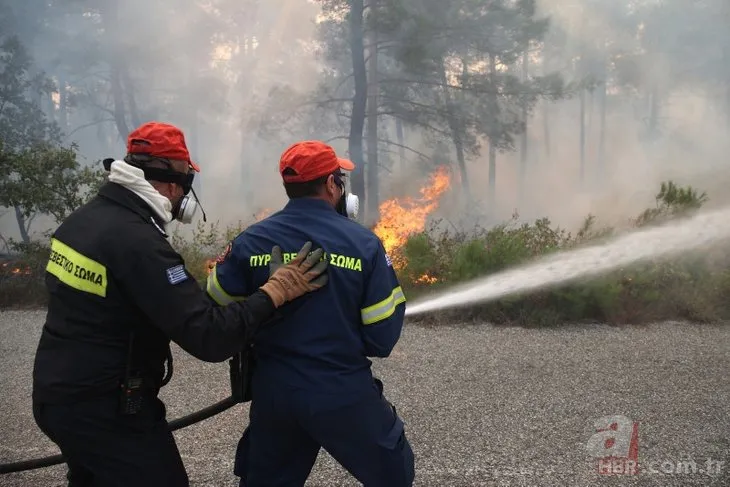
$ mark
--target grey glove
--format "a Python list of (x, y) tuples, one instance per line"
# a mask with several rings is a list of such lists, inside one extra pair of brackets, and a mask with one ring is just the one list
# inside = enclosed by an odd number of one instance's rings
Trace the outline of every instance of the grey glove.
[(324, 286), (329, 281), (326, 272), (329, 263), (325, 260), (321, 260), (325, 252), (320, 248), (308, 255), (313, 242), (306, 242), (294, 259), (287, 264), (283, 263), (281, 248), (277, 246), (273, 246), (270, 262), (270, 280), (260, 288), (270, 296), (277, 307), (302, 295), (316, 290)]

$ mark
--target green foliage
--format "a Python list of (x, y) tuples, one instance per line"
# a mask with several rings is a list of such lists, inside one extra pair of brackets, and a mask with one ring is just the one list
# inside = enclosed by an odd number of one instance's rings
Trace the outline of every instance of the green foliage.
[[(640, 323), (664, 319), (686, 319), (698, 321), (725, 319), (730, 315), (730, 309), (726, 297), (730, 291), (730, 254), (710, 255), (689, 254), (670, 260), (655, 260), (617, 270), (601, 276), (545, 290), (537, 290), (460, 310), (438, 313), (446, 317), (468, 318), (499, 323), (516, 323), (528, 326), (541, 326), (588, 320), (612, 323)], [(469, 235), (465, 233), (419, 234), (411, 237), (404, 247), (405, 266), (398, 271), (410, 301), (447, 286), (515, 267), (557, 250), (566, 250), (605, 239), (613, 233), (612, 228), (596, 228), (596, 218), (590, 214), (575, 236), (551, 225), (548, 219), (540, 219), (530, 224), (517, 225), (513, 222)], [(656, 198), (658, 207), (644, 211), (632, 224), (639, 227), (680, 217), (697, 210), (707, 201), (707, 196), (690, 187), (683, 188), (670, 181), (662, 184)], [(418, 278), (426, 273), (432, 281)]]
[(684, 216), (700, 208), (708, 199), (706, 193), (699, 194), (696, 189), (689, 186), (685, 188), (677, 187), (675, 183), (670, 182), (662, 182), (659, 193), (655, 196), (656, 202), (656, 208), (651, 208), (646, 210), (636, 219), (636, 226), (645, 226), (649, 224), (655, 224), (679, 216)]
[(408, 240), (404, 246), (403, 253), (404, 259), (407, 263), (405, 271), (408, 279), (413, 281), (425, 274), (431, 274), (438, 271), (438, 255), (435, 246), (426, 232), (414, 235)]
[(52, 82), (40, 74), (32, 75), (33, 61), (17, 37), (11, 36), (0, 41), (0, 139), (4, 151), (9, 152), (19, 151), (46, 141), (58, 142), (60, 135), (58, 128), (47, 121), (41, 107), (33, 100), (43, 94), (49, 95), (53, 88)]
[(5, 152), (0, 145), (0, 206), (20, 208), (23, 215), (27, 219), (38, 213), (51, 215), (58, 223), (95, 193), (104, 178), (103, 170), (81, 167), (76, 158), (75, 147), (57, 147), (47, 143), (39, 143), (16, 152)]
[(14, 208), (24, 243), (30, 244), (28, 233), (29, 227), (36, 213), (51, 215), (58, 223), (89, 198), (103, 179), (103, 173), (100, 169), (82, 168), (76, 158), (76, 146), (64, 147), (60, 145), (60, 133), (55, 123), (48, 122), (35, 97), (49, 93), (53, 88), (49, 80), (41, 75), (30, 75), (34, 64), (17, 37), (7, 37), (0, 46), (0, 207)]
[[(553, 326), (568, 322), (594, 321), (618, 324), (647, 322), (665, 319), (685, 319), (702, 322), (730, 319), (730, 308), (727, 297), (730, 292), (730, 254), (718, 249), (701, 255), (689, 254), (670, 260), (655, 260), (615, 270), (600, 276), (549, 289), (541, 289), (507, 297), (493, 302), (435, 314), (444, 321), (469, 319), (499, 323), (513, 323), (525, 326)], [(470, 233), (447, 231), (443, 232), (427, 231), (411, 236), (394, 259), (399, 277), (409, 300), (443, 288), (519, 266), (541, 256), (560, 250), (566, 250), (605, 239), (614, 230), (596, 227), (596, 218), (589, 215), (575, 236), (555, 226), (547, 219), (539, 219), (531, 223), (518, 224), (516, 219), (490, 229), (477, 229)], [(28, 243), (9, 242), (9, 250), (18, 256), (0, 268), (0, 307), (44, 304), (43, 272), (48, 258), (47, 241)], [(224, 227), (217, 223), (199, 224), (184, 234), (179, 226), (171, 230), (171, 244), (184, 258), (186, 266), (202, 286), (205, 282), (211, 261), (225, 249), (228, 243), (246, 227), (246, 221)], [(657, 195), (657, 207), (661, 212), (642, 213), (643, 217), (632, 222), (638, 227), (665, 218), (675, 218), (700, 208), (707, 199), (705, 194), (667, 182)]]

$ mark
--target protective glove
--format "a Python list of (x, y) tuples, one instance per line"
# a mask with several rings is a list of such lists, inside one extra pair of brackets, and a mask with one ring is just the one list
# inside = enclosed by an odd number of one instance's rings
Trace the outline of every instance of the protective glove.
[(306, 242), (294, 259), (287, 264), (283, 264), (282, 252), (279, 246), (273, 246), (270, 263), (270, 278), (260, 289), (269, 295), (275, 307), (278, 307), (309, 292), (322, 288), (328, 281), (328, 277), (325, 272), (328, 266), (328, 262), (321, 259), (324, 253), (323, 249), (319, 248), (308, 256), (312, 246), (312, 242)]

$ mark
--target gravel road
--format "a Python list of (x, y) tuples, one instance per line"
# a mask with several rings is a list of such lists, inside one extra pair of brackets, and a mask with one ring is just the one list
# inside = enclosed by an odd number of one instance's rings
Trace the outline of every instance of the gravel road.
[[(643, 327), (617, 328), (599, 325), (569, 326), (545, 330), (480, 326), (407, 327), (392, 357), (375, 362), (375, 371), (384, 381), (387, 394), (403, 417), (416, 455), (417, 485), (442, 486), (579, 486), (650, 485), (663, 486), (730, 486), (730, 326), (664, 323)], [(43, 319), (44, 312), (14, 311), (0, 313), (0, 386), (4, 392), (0, 401), (1, 432), (0, 464), (57, 453), (33, 422), (29, 399), (33, 356)], [(215, 417), (175, 433), (193, 486), (237, 486), (232, 470), (234, 449), (247, 421), (247, 407), (239, 405)], [(200, 363), (176, 349), (175, 376), (163, 393), (170, 418), (179, 417), (228, 396), (227, 364)], [(598, 462), (587, 446), (600, 418), (621, 414), (638, 424), (638, 475), (598, 475)], [(1, 486), (64, 486), (65, 465), (34, 471), (0, 476)], [(323, 451), (307, 484), (313, 486), (358, 485)], [(712, 472), (706, 471), (709, 458)]]

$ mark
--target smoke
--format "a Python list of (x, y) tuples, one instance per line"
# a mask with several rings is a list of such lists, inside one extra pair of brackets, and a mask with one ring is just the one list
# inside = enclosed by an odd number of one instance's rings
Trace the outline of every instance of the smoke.
[[(437, 214), (467, 228), (473, 224), (492, 225), (509, 219), (515, 214), (527, 221), (545, 217), (570, 231), (580, 227), (588, 213), (598, 217), (599, 224), (620, 225), (655, 203), (654, 198), (662, 181), (672, 180), (681, 185), (690, 185), (708, 193), (712, 208), (729, 203), (730, 195), (725, 189), (730, 181), (726, 155), (730, 149), (730, 89), (730, 76), (722, 55), (723, 42), (730, 54), (730, 42), (722, 16), (711, 7), (721, 8), (722, 2), (704, 2), (705, 10), (697, 9), (693, 2), (617, 2), (609, 0), (584, 0), (573, 2), (538, 0), (540, 14), (550, 16), (551, 23), (545, 44), (555, 46), (545, 55), (531, 57), (530, 74), (539, 76), (556, 70), (569, 82), (588, 76), (607, 81), (604, 123), (602, 119), (602, 85), (584, 93), (584, 156), (581, 162), (581, 104), (579, 95), (563, 101), (539, 101), (528, 121), (526, 171), (521, 175), (521, 136), (517, 136), (515, 153), (497, 153), (495, 195), (489, 195), (489, 140), (481, 140), (482, 153), (466, 162), (473, 206), (464, 211), (465, 198), (460, 205), (442, 205)], [(399, 169), (399, 180), (406, 181), (422, 172), (416, 162), (403, 171)], [(425, 152), (418, 134), (409, 134), (409, 142)], [(392, 185), (394, 195), (406, 187), (406, 183)], [(457, 168), (453, 149), (450, 162)], [(456, 183), (452, 191), (461, 192)]]
[[(181, 2), (166, 0), (151, 3), (136, 0), (119, 4), (117, 12), (95, 10), (92, 6), (62, 5), (38, 13), (11, 4), (19, 21), (12, 22), (43, 70), (58, 84), (70, 89), (65, 108), (57, 92), (47, 110), (79, 146), (80, 157), (87, 165), (106, 157), (123, 157), (125, 142), (114, 120), (108, 84), (111, 62), (125, 60), (141, 121), (156, 119), (178, 124), (185, 131), (193, 157), (203, 167), (195, 186), (210, 220), (232, 225), (266, 208), (277, 209), (287, 201), (276, 169), (280, 153), (295, 140), (347, 135), (347, 130), (313, 129), (303, 120), (279, 130), (266, 131), (271, 118), (295, 113), (304, 95), (310, 94), (328, 77), (319, 36), (320, 3), (302, 0)], [(530, 72), (536, 76), (555, 70), (572, 82), (587, 74), (602, 78), (604, 67), (608, 75), (605, 125), (602, 121), (601, 86), (585, 94), (584, 174), (581, 179), (580, 98), (538, 103), (528, 122), (526, 172), (522, 181), (519, 138), (516, 152), (497, 154), (495, 197), (489, 195), (488, 140), (481, 140), (481, 154), (466, 161), (474, 206), (464, 210), (457, 182), (436, 214), (463, 223), (497, 224), (517, 212), (523, 220), (546, 217), (569, 229), (578, 227), (589, 212), (599, 217), (599, 222), (618, 223), (650, 206), (661, 181), (669, 179), (707, 191), (713, 206), (727, 202), (725, 156), (729, 148), (730, 92), (717, 79), (730, 80), (730, 73), (723, 72), (721, 51), (728, 34), (722, 17), (688, 2), (616, 2), (612, 0), (538, 0), (539, 13), (551, 16), (546, 46), (552, 46), (548, 57), (532, 56)], [(450, 164), (457, 174), (455, 150), (448, 140), (437, 150), (428, 142), (432, 137), (419, 128), (405, 126), (406, 162), (402, 162), (396, 148), (380, 161), (389, 168), (382, 172), (380, 201), (397, 196), (417, 196), (422, 182), (438, 163)], [(18, 238), (14, 212), (0, 212), (0, 234)], [(398, 140), (393, 120), (383, 116), (380, 139)], [(54, 227), (51, 220), (38, 217), (33, 226), (35, 232)], [(39, 30), (32, 13), (47, 16), (50, 29)], [(345, 140), (331, 142), (340, 153), (347, 155)], [(430, 156), (438, 152), (433, 165), (427, 165), (417, 152)], [(645, 32), (659, 32), (659, 47)], [(687, 62), (677, 62), (678, 53), (687, 51)], [(334, 105), (325, 105), (322, 112), (334, 112)], [(127, 125), (135, 126), (127, 111)]]
[[(129, 74), (137, 115), (133, 114), (127, 98), (123, 110), (128, 131), (139, 123), (156, 120), (172, 123), (183, 129), (191, 155), (203, 171), (196, 176), (195, 188), (210, 220), (226, 225), (249, 220), (262, 209), (280, 207), (287, 201), (278, 174), (278, 156), (302, 134), (282, 134), (276, 137), (260, 137), (259, 125), (279, 91), (289, 89), (301, 93), (313, 92), (321, 78), (321, 69), (312, 46), (320, 7), (312, 2), (298, 0), (181, 2), (166, 0), (151, 3), (134, 0), (111, 8), (103, 2), (54, 6), (34, 13), (13, 1), (2, 5), (16, 28), (3, 34), (18, 34), (35, 59), (37, 65), (58, 87), (51, 100), (43, 100), (48, 117), (57, 121), (68, 136), (64, 143), (77, 143), (80, 162), (88, 166), (107, 157), (123, 158), (127, 143), (114, 117), (115, 107), (109, 82), (112, 65)], [(0, 209), (0, 234), (7, 238), (20, 238), (13, 210)], [(32, 223), (31, 236), (56, 227), (50, 218), (39, 217)], [(48, 15), (48, 29), (39, 30), (32, 16)], [(62, 107), (59, 88), (63, 86), (68, 90)], [(191, 226), (179, 228), (188, 232)]]

